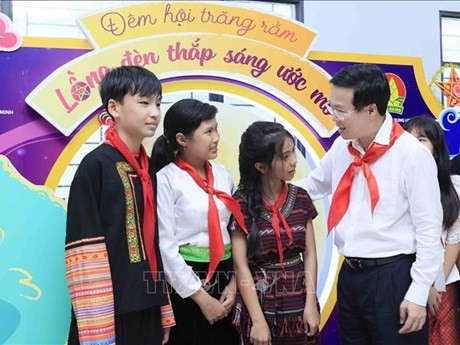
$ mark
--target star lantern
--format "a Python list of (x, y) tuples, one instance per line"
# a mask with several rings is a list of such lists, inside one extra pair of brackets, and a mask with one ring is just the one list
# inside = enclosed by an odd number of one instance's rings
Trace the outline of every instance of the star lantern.
[(448, 82), (434, 82), (440, 88), (442, 92), (447, 98), (447, 107), (455, 107), (456, 105), (460, 105), (460, 78), (457, 73), (456, 68), (452, 67), (450, 71), (450, 76)]

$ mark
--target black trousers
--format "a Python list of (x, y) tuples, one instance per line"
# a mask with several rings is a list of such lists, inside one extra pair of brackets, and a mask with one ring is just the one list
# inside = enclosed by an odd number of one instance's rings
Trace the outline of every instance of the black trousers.
[[(231, 317), (232, 313), (227, 317), (211, 325), (209, 323), (202, 313), (198, 305), (190, 298), (183, 299), (173, 290), (170, 295), (176, 322), (176, 326), (171, 328), (170, 339), (167, 345), (236, 345), (240, 344), (239, 336), (231, 322)], [(219, 299), (223, 290), (227, 286), (232, 274), (232, 260), (230, 259), (221, 262), (218, 266), (216, 272), (209, 285), (207, 292), (216, 299)], [(204, 280), (208, 269), (209, 263), (205, 263), (187, 262), (194, 270), (202, 280)]]
[(360, 269), (352, 269), (345, 261), (342, 265), (338, 280), (338, 309), (340, 338), (343, 345), (423, 345), (428, 344), (428, 319), (421, 331), (407, 334), (397, 334), (402, 325), (400, 323), (400, 306), (411, 283), (410, 271), (415, 255), (408, 255), (394, 262), (376, 267)]
[[(160, 307), (156, 306), (151, 308), (126, 314), (115, 314), (115, 330), (116, 344), (129, 345), (161, 345), (163, 336), (162, 334), (161, 313)], [(80, 345), (76, 320), (72, 314), (68, 341), (68, 345)]]

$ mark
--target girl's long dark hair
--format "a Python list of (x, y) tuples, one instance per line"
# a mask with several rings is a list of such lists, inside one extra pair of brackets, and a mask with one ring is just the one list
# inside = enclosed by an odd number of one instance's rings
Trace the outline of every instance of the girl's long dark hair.
[(217, 108), (214, 106), (195, 99), (183, 99), (173, 104), (168, 110), (165, 115), (163, 125), (163, 135), (156, 139), (151, 154), (151, 165), (154, 172), (157, 172), (169, 163), (173, 162), (178, 152), (180, 147), (176, 140), (176, 134), (181, 133), (188, 137), (193, 136), (194, 131), (199, 127), (202, 121), (210, 120), (215, 118), (217, 113)]
[(454, 187), (450, 177), (451, 171), (451, 163), (449, 157), (449, 153), (442, 128), (437, 121), (429, 117), (418, 116), (412, 118), (406, 123), (404, 127), (406, 131), (414, 131), (430, 140), (433, 146), (433, 155), (437, 165), (438, 171), (438, 179), (441, 195), (441, 200), (443, 211), (443, 225), (445, 229), (449, 229), (454, 224), (458, 217), (460, 212), (460, 202), (459, 197)]
[(261, 174), (255, 167), (255, 163), (259, 162), (265, 164), (270, 168), (275, 155), (281, 154), (283, 145), (286, 138), (294, 138), (281, 124), (272, 122), (258, 121), (250, 125), (242, 135), (239, 147), (239, 164), (240, 180), (237, 193), (241, 194), (247, 200), (247, 206), (245, 212), (250, 215), (251, 223), (249, 228), (248, 245), (248, 257), (252, 257), (258, 255), (260, 251), (260, 242), (259, 233), (256, 225), (256, 221), (262, 213), (263, 201), (261, 185)]

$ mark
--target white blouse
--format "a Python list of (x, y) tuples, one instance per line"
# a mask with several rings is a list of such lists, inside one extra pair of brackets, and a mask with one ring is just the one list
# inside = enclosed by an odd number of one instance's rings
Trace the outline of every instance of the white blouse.
[[(204, 247), (209, 247), (208, 220), (208, 194), (199, 187), (189, 174), (171, 162), (157, 173), (157, 207), (159, 231), (159, 243), (165, 272), (167, 280), (182, 298), (186, 298), (190, 296), (201, 288), (202, 282), (179, 253), (179, 247), (185, 245)], [(234, 185), (231, 174), (222, 164), (213, 163), (212, 167), (214, 178), (214, 189), (222, 191), (232, 195), (234, 189)], [(224, 244), (230, 244), (230, 238), (227, 227), (232, 212), (214, 195), (220, 217), (220, 221)]]
[[(447, 230), (443, 230), (442, 234), (443, 242), (447, 245), (454, 245), (460, 243), (460, 217), (458, 217), (456, 221), (451, 228)], [(460, 280), (460, 276), (459, 271), (455, 264), (449, 276), (446, 281), (446, 285)], [(451, 178), (458, 195), (460, 196), (460, 175), (451, 175)]]

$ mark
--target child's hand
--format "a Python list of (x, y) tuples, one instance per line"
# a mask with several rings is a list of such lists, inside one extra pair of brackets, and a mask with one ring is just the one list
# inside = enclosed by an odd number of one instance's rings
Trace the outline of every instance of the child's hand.
[(216, 299), (210, 296), (210, 298), (208, 302), (201, 306), (200, 307), (201, 310), (208, 321), (211, 325), (218, 321), (222, 319), (227, 315), (227, 311), (223, 305)]
[(320, 314), (318, 310), (316, 302), (316, 298), (309, 301), (307, 300), (303, 315), (303, 320), (304, 324), (305, 332), (308, 336), (312, 336), (316, 335), (319, 329), (320, 318)]
[(170, 327), (167, 327), (163, 328), (163, 334), (162, 345), (166, 344), (169, 340), (170, 331)]
[(207, 293), (203, 291), (202, 295), (196, 302), (200, 308), (201, 311), (205, 317), (211, 325), (218, 321), (222, 319), (227, 316), (227, 311), (222, 303), (221, 303), (216, 299), (211, 296)]
[(271, 343), (271, 337), (270, 330), (266, 321), (262, 319), (262, 321), (253, 323), (250, 333), (250, 340), (253, 345), (270, 345)]
[(228, 285), (225, 287), (223, 292), (220, 298), (220, 301), (226, 310), (228, 315), (231, 311), (235, 303), (236, 297), (236, 281), (234, 277), (233, 277), (230, 281)]
[(428, 304), (430, 316), (434, 316), (437, 312), (438, 311), (441, 300), (442, 294), (439, 292), (432, 286), (429, 293)]

